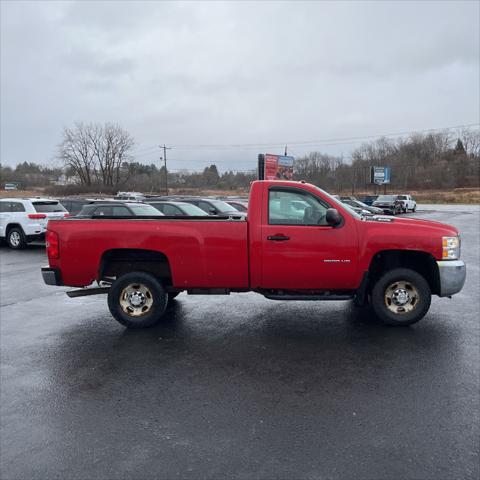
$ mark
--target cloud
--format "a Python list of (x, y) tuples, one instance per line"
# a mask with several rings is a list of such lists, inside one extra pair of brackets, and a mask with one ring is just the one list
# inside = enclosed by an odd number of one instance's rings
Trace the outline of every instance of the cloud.
[[(164, 143), (177, 144), (261, 143), (358, 136), (479, 122), (479, 3), (470, 2), (105, 2), (1, 2), (1, 161), (7, 164), (29, 161), (47, 162), (52, 158), (63, 127), (77, 121), (116, 121), (134, 134), (139, 149)], [(214, 161), (223, 168), (254, 166), (257, 152), (253, 149), (175, 149), (170, 152), (172, 168), (200, 168)], [(347, 154), (351, 145), (325, 147), (329, 152)], [(138, 157), (144, 162), (156, 161), (157, 152)], [(292, 151), (300, 155), (309, 149), (296, 146)]]

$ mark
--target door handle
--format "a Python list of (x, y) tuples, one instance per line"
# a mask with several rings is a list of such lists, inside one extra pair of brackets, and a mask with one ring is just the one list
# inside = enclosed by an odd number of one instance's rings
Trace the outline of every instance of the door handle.
[(290, 237), (282, 235), (283, 234), (276, 234), (278, 235), (269, 236), (268, 235), (267, 240), (272, 241), (286, 241), (290, 240)]

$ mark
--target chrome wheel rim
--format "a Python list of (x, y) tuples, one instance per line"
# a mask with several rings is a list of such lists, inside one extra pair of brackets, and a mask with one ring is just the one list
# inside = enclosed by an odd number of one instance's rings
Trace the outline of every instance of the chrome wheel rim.
[(12, 246), (18, 247), (20, 244), (21, 238), (19, 233), (15, 231), (10, 234), (10, 242)]
[(413, 284), (407, 281), (396, 281), (387, 287), (384, 297), (386, 307), (390, 311), (395, 314), (403, 315), (412, 312), (417, 306), (420, 300), (420, 296), (418, 290)]
[(147, 314), (151, 310), (153, 303), (153, 297), (151, 292), (147, 286), (141, 283), (132, 283), (124, 288), (121, 293), (119, 302), (123, 312), (132, 317), (139, 317)]

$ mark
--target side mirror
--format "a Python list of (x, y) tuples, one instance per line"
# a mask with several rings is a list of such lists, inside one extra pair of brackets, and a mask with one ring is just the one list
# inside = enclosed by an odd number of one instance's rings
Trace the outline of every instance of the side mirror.
[(342, 218), (337, 209), (333, 208), (329, 208), (326, 212), (326, 221), (329, 225), (335, 227), (342, 223)]
[(217, 215), (218, 212), (217, 211), (215, 208), (211, 208), (210, 210), (209, 208), (209, 214), (212, 215)]

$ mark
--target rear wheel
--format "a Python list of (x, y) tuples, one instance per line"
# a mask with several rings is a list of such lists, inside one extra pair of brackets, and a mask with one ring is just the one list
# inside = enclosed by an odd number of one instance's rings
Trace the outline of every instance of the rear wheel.
[(10, 248), (15, 249), (22, 249), (26, 248), (27, 244), (26, 237), (21, 227), (14, 227), (9, 230), (7, 234), (7, 242)]
[(123, 275), (113, 282), (108, 294), (108, 303), (109, 309), (112, 315), (118, 322), (127, 327), (136, 329), (150, 327), (158, 323), (164, 314), (166, 309), (168, 299), (168, 295), (163, 287), (157, 279), (151, 275), (143, 272), (134, 272)]
[(372, 306), (376, 314), (385, 324), (394, 325), (410, 325), (417, 322), (424, 317), (430, 307), (431, 299), (431, 290), (425, 278), (416, 272), (410, 269), (398, 268), (384, 274), (375, 284), (372, 291), (371, 300)]

